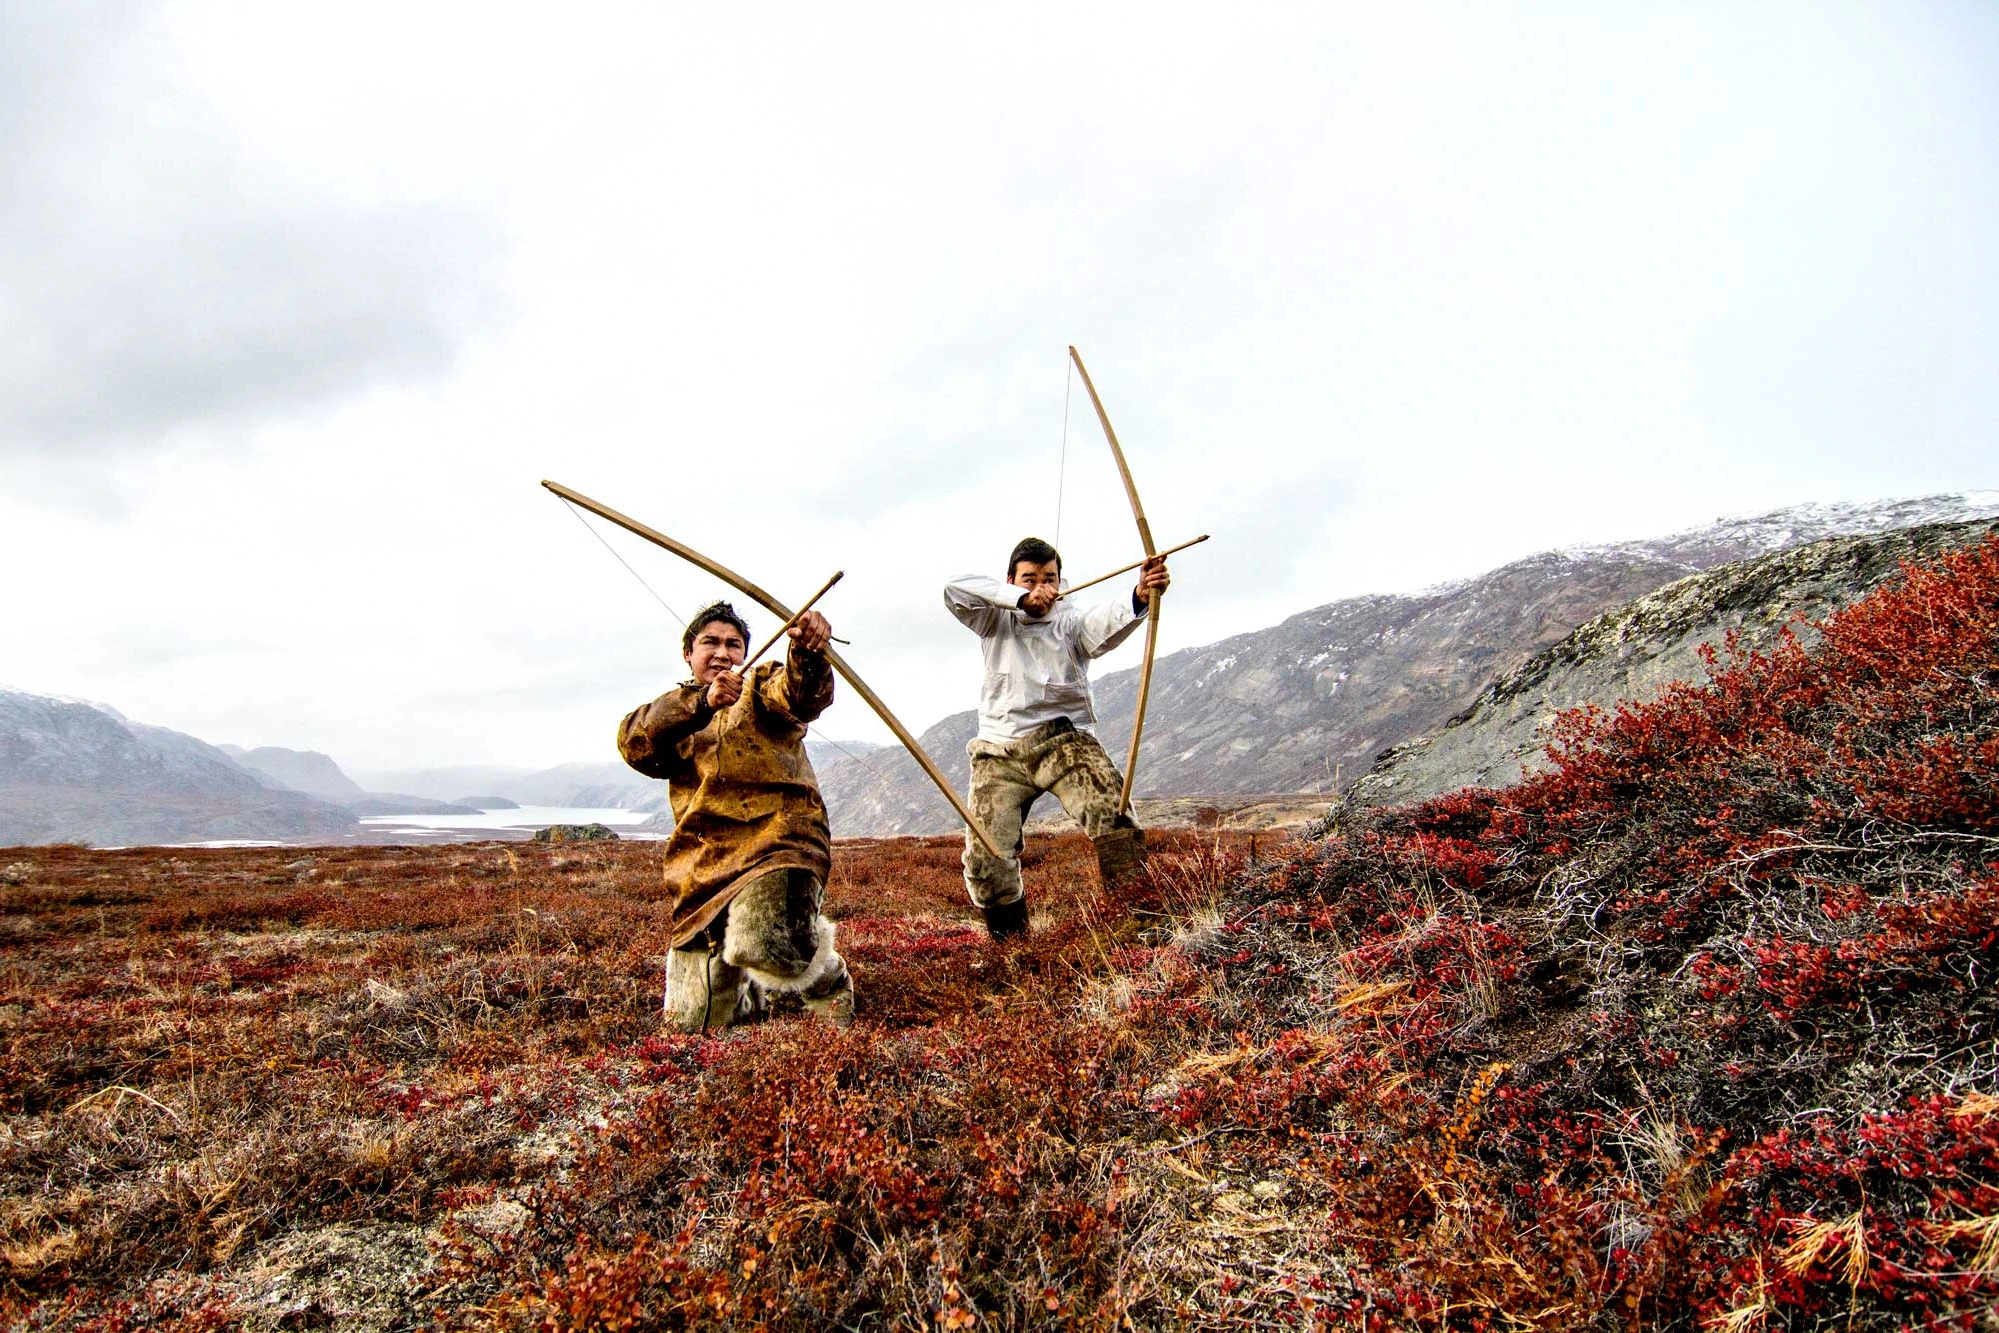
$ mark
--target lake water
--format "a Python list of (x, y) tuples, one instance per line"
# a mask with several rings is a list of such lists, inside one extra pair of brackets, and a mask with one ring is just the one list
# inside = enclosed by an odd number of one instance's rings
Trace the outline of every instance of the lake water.
[(343, 838), (259, 839), (218, 839), (160, 845), (196, 848), (236, 848), (356, 844), (365, 845), (404, 845), (526, 839), (550, 825), (603, 823), (623, 839), (639, 841), (664, 840), (668, 833), (639, 830), (636, 826), (651, 818), (651, 813), (614, 808), (591, 808), (548, 806), (525, 806), (513, 809), (498, 809), (471, 814), (401, 815), (362, 817), (356, 830)]
[(523, 806), (518, 808), (489, 810), (473, 814), (405, 814), (363, 817), (360, 821), (368, 841), (444, 842), (527, 836), (554, 824), (603, 824), (624, 837), (639, 840), (661, 840), (667, 834), (637, 830), (636, 826), (652, 817), (650, 813), (614, 808), (586, 808), (551, 806)]

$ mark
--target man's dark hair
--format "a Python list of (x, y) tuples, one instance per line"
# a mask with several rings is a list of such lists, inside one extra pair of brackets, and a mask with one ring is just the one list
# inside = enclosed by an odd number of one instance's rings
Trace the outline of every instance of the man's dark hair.
[(1017, 571), (1018, 564), (1024, 561), (1033, 564), (1044, 564), (1052, 560), (1056, 563), (1057, 575), (1061, 573), (1061, 559), (1059, 553), (1051, 544), (1037, 537), (1028, 537), (1021, 540), (1013, 549), (1007, 566), (1006, 577), (1010, 581)]
[(719, 600), (699, 610), (688, 623), (682, 639), (683, 656), (690, 654), (699, 630), (712, 623), (725, 622), (736, 628), (743, 638), (746, 648), (750, 640), (749, 627), (729, 602)]

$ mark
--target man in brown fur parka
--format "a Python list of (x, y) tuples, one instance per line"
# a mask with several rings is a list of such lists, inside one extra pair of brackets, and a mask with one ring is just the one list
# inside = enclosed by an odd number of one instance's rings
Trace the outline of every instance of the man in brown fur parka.
[(665, 848), (664, 884), (674, 911), (663, 1008), (666, 1023), (698, 1033), (758, 1016), (767, 992), (797, 992), (810, 1012), (842, 1029), (853, 1022), (855, 992), (845, 963), (835, 948), (835, 927), (820, 911), (831, 860), (827, 814), (804, 744), (807, 726), (831, 704), (835, 678), (824, 652), (832, 635), (825, 617), (808, 610), (790, 629), (786, 662), (758, 664), (745, 679), (738, 669), (748, 654), (748, 627), (726, 601), (697, 612), (682, 638), (691, 679), (625, 716), (617, 732), (620, 752), (631, 768), (667, 782), (675, 826)]

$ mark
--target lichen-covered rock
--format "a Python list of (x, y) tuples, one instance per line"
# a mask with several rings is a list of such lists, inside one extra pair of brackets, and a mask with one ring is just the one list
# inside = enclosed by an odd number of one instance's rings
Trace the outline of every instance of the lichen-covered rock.
[(618, 840), (618, 834), (600, 822), (595, 822), (588, 824), (556, 824), (538, 831), (533, 836), (535, 841), (556, 843), (573, 841)]
[(218, 1285), (234, 1299), (235, 1326), (250, 1331), (337, 1327), (361, 1333), (383, 1333), (416, 1326), (421, 1319), (418, 1285), (433, 1264), (420, 1227), (407, 1223), (348, 1222), (289, 1232), (265, 1243), (239, 1268), (226, 1273)]

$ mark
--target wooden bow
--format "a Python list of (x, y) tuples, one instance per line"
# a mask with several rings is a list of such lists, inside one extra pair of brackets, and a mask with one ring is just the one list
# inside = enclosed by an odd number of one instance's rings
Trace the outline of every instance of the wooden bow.
[[(790, 621), (795, 614), (765, 590), (712, 559), (623, 514), (555, 482), (544, 480), (541, 484), (554, 493), (683, 558), (748, 595), (782, 620)], [(864, 699), (927, 773), (967, 826), (995, 859), (1007, 859), (978, 823), (920, 744), (842, 657), (829, 646), (823, 653), (842, 678)]]
[[(1147, 593), (1150, 604), (1145, 648), (1130, 744), (1117, 813), (1122, 816), (1128, 808), (1132, 792), (1156, 654), (1162, 594), (1156, 589)], [(1102, 403), (1076, 348), (1072, 345), (1067, 349), (1090, 397), (1121, 476), (1132, 509), (1143, 550), (1148, 560), (1157, 554), (1147, 519), (1126, 460)]]

